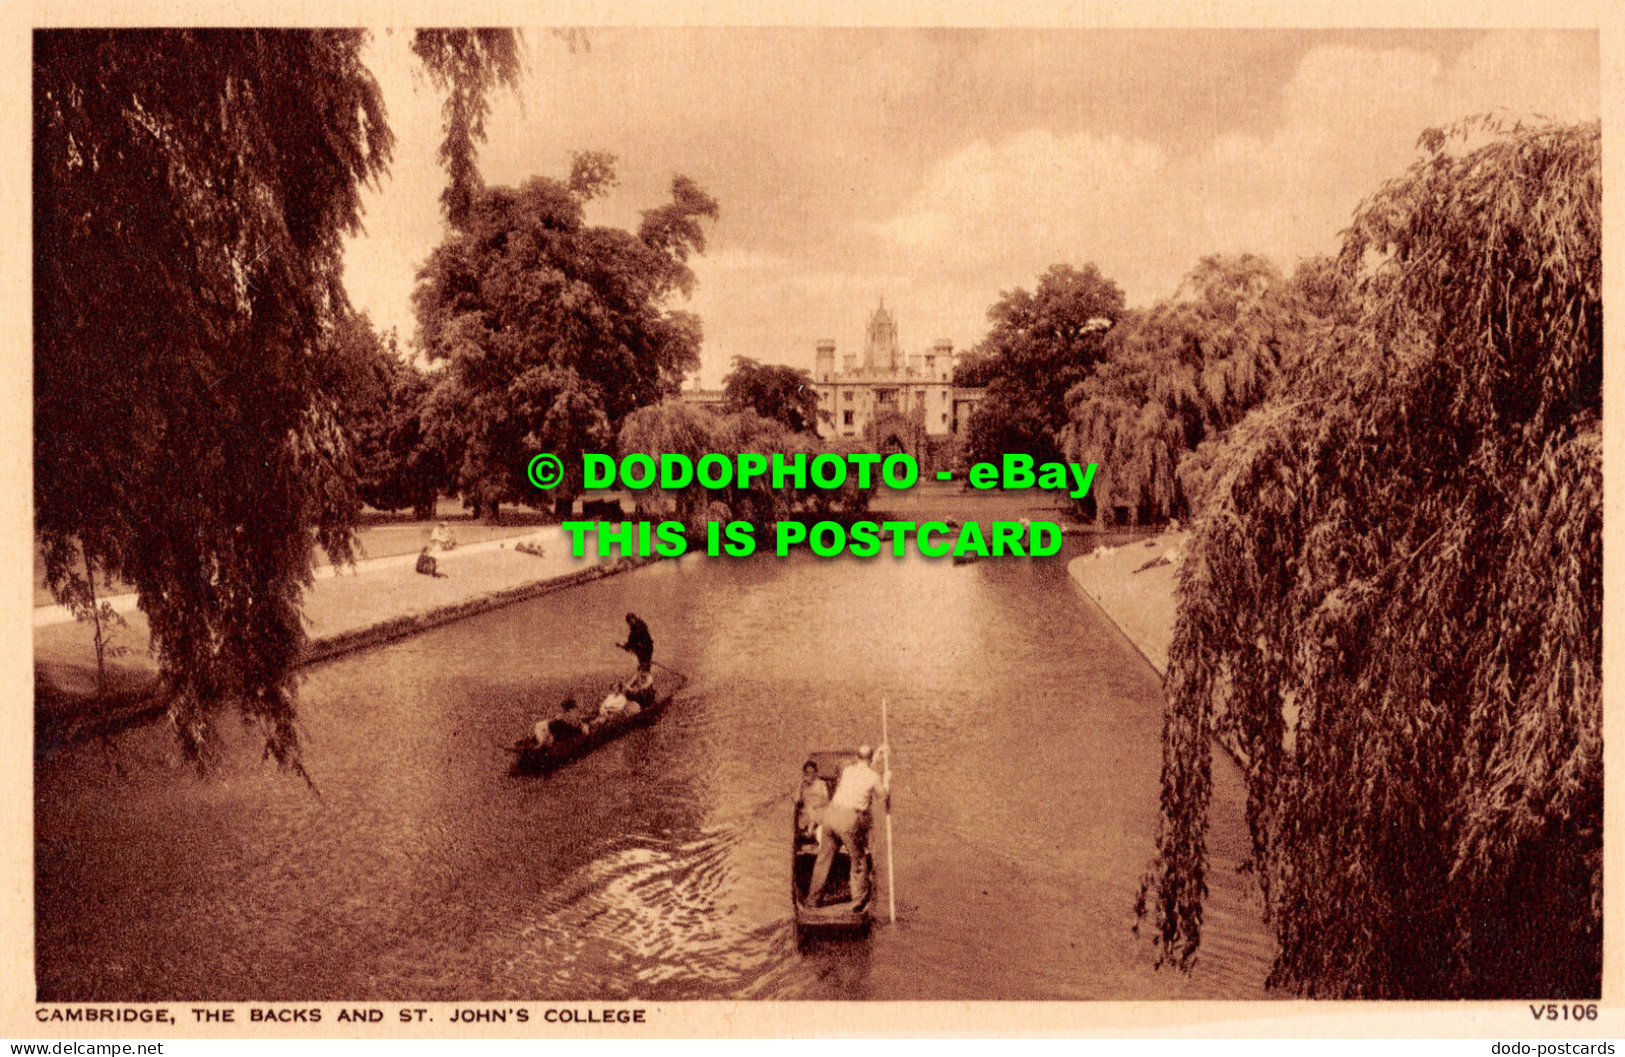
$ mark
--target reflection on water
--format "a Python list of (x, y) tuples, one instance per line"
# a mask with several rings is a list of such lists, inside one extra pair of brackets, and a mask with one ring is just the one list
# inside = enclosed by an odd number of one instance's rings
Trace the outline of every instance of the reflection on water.
[[(835, 560), (686, 558), (511, 607), (313, 670), (303, 688), (307, 761), (321, 794), (260, 766), (246, 745), (217, 776), (201, 783), (175, 768), (163, 730), (141, 730), (44, 760), (37, 769), (37, 937), (40, 998), (61, 1000), (649, 998), (1139, 998), (1260, 996), (1271, 948), (1248, 884), (1233, 869), (1245, 846), (1239, 776), (1218, 760), (1208, 940), (1194, 975), (1154, 971), (1150, 945), (1130, 934), (1135, 887), (1153, 852), (1162, 698), (1154, 673), (1066, 579), (1069, 550), (1054, 561)], [(895, 866), (899, 921), (864, 940), (797, 946), (789, 904), (789, 801), (805, 751), (879, 739), (881, 698), (889, 703), (895, 774)], [(660, 659), (693, 677), (663, 718), (544, 780), (509, 778), (504, 747), (561, 698), (625, 674), (630, 662), (615, 648), (629, 608), (649, 621)]]

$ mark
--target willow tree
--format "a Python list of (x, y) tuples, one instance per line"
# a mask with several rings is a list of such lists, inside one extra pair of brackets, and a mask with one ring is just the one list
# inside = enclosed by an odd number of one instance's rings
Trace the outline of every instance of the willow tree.
[[(682, 455), (696, 466), (703, 456), (717, 450), (718, 439), (724, 428), (722, 420), (703, 408), (690, 404), (678, 397), (672, 397), (660, 403), (639, 408), (626, 416), (619, 431), (618, 448), (621, 455), (644, 454), (655, 460), (665, 453)], [(700, 523), (710, 512), (710, 504), (719, 494), (707, 489), (696, 480), (691, 480), (684, 487), (671, 489), (652, 488), (639, 496), (669, 496), (673, 500), (678, 518), (690, 523)]]
[(442, 208), (453, 227), (463, 224), (475, 198), (484, 186), (477, 164), (478, 144), (486, 139), (485, 123), (494, 89), (500, 86), (514, 87), (520, 73), (519, 40), (513, 30), (482, 28), (478, 29), (422, 29), (415, 32), (410, 50), (420, 59), (433, 84), (445, 94), (443, 106), (443, 138), (437, 157), (449, 176), (441, 195)]
[(1600, 128), (1596, 125), (1500, 129), (1481, 121), (1423, 136), (1424, 158), (1363, 204), (1344, 240), (1343, 269), (1358, 276), (1365, 310), (1355, 327), (1339, 329), (1298, 389), (1244, 421), (1217, 462), (1212, 507), (1196, 528), (1181, 575), (1179, 619), (1170, 652), (1159, 855), (1142, 897), (1164, 957), (1189, 966), (1201, 940), (1212, 735), (1227, 737), (1245, 762), (1253, 867), (1280, 947), (1268, 983), (1307, 995), (1349, 997), (1597, 996), (1600, 986), (1602, 873)]
[(1112, 331), (1102, 363), (1067, 395), (1068, 421), (1060, 436), (1062, 451), (1073, 460), (1100, 464), (1091, 493), (1099, 509), (1109, 513), (1117, 506), (1153, 519), (1187, 515), (1190, 504), (1182, 463), (1205, 442), (1218, 438), (1275, 390), (1294, 366), (1305, 336), (1313, 331), (1316, 317), (1297, 293), (1298, 282), (1285, 282), (1271, 263), (1252, 254), (1204, 257), (1186, 277), (1177, 296), (1157, 304), (1148, 312), (1126, 314)]
[(1138, 314), (1130, 314), (1120, 321), (1108, 358), (1068, 394), (1069, 419), (1060, 436), (1060, 448), (1069, 460), (1095, 463), (1098, 468), (1088, 499), (1104, 520), (1114, 519), (1120, 507), (1133, 519), (1184, 516), (1186, 506), (1177, 473), (1180, 457), (1192, 447), (1185, 426), (1195, 393), (1187, 372), (1172, 368), (1165, 362), (1166, 344), (1150, 334), (1159, 328)]
[(342, 239), (360, 228), (362, 187), (385, 171), (393, 142), (377, 83), (360, 60), (365, 34), (358, 31), (52, 31), (35, 33), (33, 57), (33, 137), (35, 513), (51, 588), (67, 598), (90, 577), (112, 575), (134, 585), (147, 615), (172, 719), (186, 751), (197, 759), (218, 709), (232, 704), (264, 729), (268, 754), (297, 767), (293, 675), (306, 641), (299, 611), (318, 545), (337, 561), (350, 556), (355, 476), (323, 358), (348, 304), (342, 283)]

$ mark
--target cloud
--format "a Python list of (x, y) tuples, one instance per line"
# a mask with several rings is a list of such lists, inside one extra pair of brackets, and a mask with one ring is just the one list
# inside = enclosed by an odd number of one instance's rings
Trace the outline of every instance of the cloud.
[[(809, 366), (817, 338), (860, 346), (867, 315), (883, 294), (911, 350), (944, 335), (967, 347), (986, 333), (986, 309), (1007, 289), (1032, 285), (1050, 264), (1095, 262), (1138, 305), (1169, 295), (1202, 254), (1251, 250), (1291, 268), (1297, 257), (1333, 250), (1357, 203), (1410, 164), (1422, 129), (1496, 109), (1594, 118), (1599, 108), (1599, 38), (1595, 32), (1418, 34), (724, 30), (599, 31), (589, 53), (574, 53), (537, 35), (523, 101), (497, 93), (481, 170), (492, 184), (567, 173), (571, 150), (599, 147), (620, 154), (622, 184), (588, 211), (591, 222), (635, 227), (639, 211), (666, 200), (673, 172), (693, 176), (722, 203), (722, 217), (707, 233), (711, 254), (693, 262), (701, 284), (689, 308), (704, 320), (706, 376), (714, 382), (734, 354)], [(380, 78), (397, 138), (392, 177), (367, 199), (367, 236), (349, 242), (345, 284), (378, 325), (413, 331), (410, 297), (415, 270), (444, 234), (439, 208), (440, 94), (424, 83), (404, 33), (376, 36), (367, 61)]]
[(1132, 302), (1144, 303), (1175, 291), (1181, 276), (1204, 254), (1250, 250), (1267, 254), (1289, 269), (1299, 257), (1332, 251), (1359, 202), (1415, 160), (1417, 136), (1425, 129), (1484, 112), (1539, 113), (1568, 120), (1595, 117), (1599, 100), (1595, 35), (1488, 34), (1451, 62), (1407, 48), (1320, 47), (1305, 53), (1283, 89), (1275, 127), (1257, 134), (1217, 130), (1193, 152), (1174, 155), (1147, 139), (1029, 129), (999, 140), (976, 142), (938, 161), (900, 212), (873, 227), (895, 248), (917, 258), (921, 266), (988, 272), (988, 291), (1033, 280), (1049, 263), (1093, 261), (1123, 286)]
[(1568, 33), (1543, 35), (1488, 34), (1480, 38), (1453, 66), (1441, 96), (1449, 115), (1457, 116), (1503, 109), (1519, 112), (1533, 112), (1565, 122), (1597, 118), (1600, 106), (1600, 39), (1597, 33)]
[(876, 226), (879, 232), (907, 252), (919, 256), (921, 267), (971, 268), (1039, 253), (1067, 253), (1096, 235), (1141, 214), (1147, 205), (1144, 187), (1160, 178), (1168, 163), (1161, 150), (1152, 144), (1115, 137), (1099, 137), (1086, 133), (1059, 136), (1045, 129), (1032, 129), (998, 143), (980, 141), (938, 163), (905, 211)]

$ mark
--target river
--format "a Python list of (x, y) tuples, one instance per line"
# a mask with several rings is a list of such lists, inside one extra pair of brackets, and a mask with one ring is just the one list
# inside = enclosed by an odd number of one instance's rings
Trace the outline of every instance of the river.
[[(1073, 542), (1052, 560), (794, 559), (685, 558), (519, 604), (308, 670), (301, 694), (306, 761), (317, 790), (258, 761), (247, 738), (233, 736), (207, 780), (182, 768), (161, 725), (59, 752), (36, 763), (36, 938), (41, 1000), (859, 999), (1139, 999), (1261, 997), (1273, 945), (1250, 881), (1235, 870), (1246, 845), (1240, 777), (1228, 759), (1216, 758), (1206, 943), (1192, 974), (1157, 968), (1151, 943), (1132, 934), (1135, 890), (1154, 853), (1162, 696), (1156, 674), (1066, 577)], [(899, 922), (877, 927), (869, 939), (798, 947), (790, 917), (787, 873), (791, 794), (806, 750), (879, 740), (881, 698), (889, 703), (894, 770), (894, 870)], [(663, 718), (544, 780), (510, 778), (503, 748), (566, 694), (600, 688), (631, 666), (618, 649), (627, 609), (648, 620), (660, 660), (692, 678)]]

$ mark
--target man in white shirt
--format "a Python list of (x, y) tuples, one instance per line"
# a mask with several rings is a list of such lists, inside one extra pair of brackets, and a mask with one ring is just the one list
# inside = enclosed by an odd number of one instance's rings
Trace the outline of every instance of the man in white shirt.
[(847, 852), (851, 863), (851, 895), (853, 902), (860, 906), (867, 902), (868, 886), (867, 838), (875, 802), (878, 798), (889, 808), (889, 790), (885, 779), (872, 765), (874, 751), (865, 744), (858, 751), (858, 758), (843, 769), (835, 791), (823, 813), (823, 832), (807, 898), (809, 904), (818, 906), (834, 860), (837, 839)]

